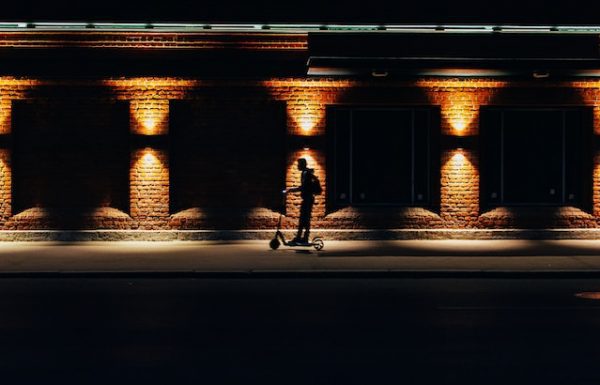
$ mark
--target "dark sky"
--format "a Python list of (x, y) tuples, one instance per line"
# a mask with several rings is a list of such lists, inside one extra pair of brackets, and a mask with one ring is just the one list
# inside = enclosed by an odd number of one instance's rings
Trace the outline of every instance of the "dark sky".
[(87, 1), (45, 0), (13, 0), (5, 2), (0, 10), (0, 20), (53, 21), (144, 21), (233, 22), (271, 22), (368, 23), (487, 23), (500, 24), (513, 23), (536, 24), (591, 24), (600, 25), (600, 1), (554, 0), (504, 0), (492, 1), (458, 0), (440, 1), (414, 0), (410, 1), (370, 0), (327, 1), (323, 0), (283, 0), (279, 1), (267, 0), (244, 1), (240, 0), (165, 0), (159, 1), (123, 0)]

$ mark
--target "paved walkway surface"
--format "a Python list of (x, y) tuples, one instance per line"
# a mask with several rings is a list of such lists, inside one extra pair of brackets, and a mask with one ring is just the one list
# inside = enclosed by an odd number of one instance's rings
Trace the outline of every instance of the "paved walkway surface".
[(234, 273), (263, 273), (267, 274), (284, 273), (506, 273), (589, 273), (600, 275), (600, 241), (577, 240), (416, 240), (412, 241), (327, 241), (324, 250), (281, 248), (274, 251), (269, 249), (267, 241), (212, 242), (108, 242), (50, 243), (42, 242), (0, 243), (0, 274), (9, 276), (20, 273), (48, 273), (52, 274), (75, 273)]

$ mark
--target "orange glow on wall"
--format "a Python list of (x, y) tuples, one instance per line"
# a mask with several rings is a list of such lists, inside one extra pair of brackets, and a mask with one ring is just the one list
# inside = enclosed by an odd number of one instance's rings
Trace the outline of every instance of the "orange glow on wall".
[(294, 116), (293, 118), (296, 123), (296, 125), (300, 127), (303, 134), (306, 135), (311, 135), (314, 130), (316, 125), (324, 118), (315, 114), (304, 113), (298, 117)]
[(173, 78), (143, 78), (110, 79), (102, 81), (103, 85), (112, 89), (117, 99), (130, 101), (130, 127), (132, 133), (143, 135), (163, 135), (168, 133), (169, 111), (169, 100), (184, 98), (192, 88), (198, 86), (199, 81)]
[(11, 134), (11, 128), (12, 106), (12, 100), (16, 100), (25, 98), (28, 92), (32, 90), (36, 86), (37, 86), (43, 83), (36, 79), (27, 79), (25, 78), (21, 79), (10, 77), (0, 77), (0, 135)]
[(149, 147), (140, 150), (136, 150), (133, 157), (135, 160), (134, 167), (134, 171), (136, 179), (143, 182), (154, 181), (160, 181), (160, 175), (164, 170), (164, 166), (161, 159), (163, 154), (161, 150), (157, 150)]
[(472, 125), (477, 121), (479, 113), (479, 107), (473, 99), (472, 93), (458, 92), (450, 92), (445, 97), (441, 107), (442, 120), (444, 119), (454, 135), (463, 136), (470, 132), (475, 131)]
[(133, 78), (128, 78), (108, 79), (101, 81), (102, 85), (113, 89), (117, 94), (121, 100), (125, 99), (142, 98), (146, 99), (161, 96), (167, 96), (170, 98), (179, 98), (184, 97), (190, 87), (196, 87), (202, 83), (197, 80), (193, 80), (177, 78), (163, 77), (135, 77)]
[(457, 149), (450, 159), (452, 169), (459, 169), (463, 168), (467, 160), (463, 152), (465, 150), (461, 149)]
[(150, 100), (132, 100), (130, 103), (130, 128), (133, 133), (145, 135), (163, 135), (168, 133), (169, 113), (169, 101), (165, 99), (160, 99), (156, 100), (152, 99)]
[(12, 101), (7, 98), (0, 98), (0, 135), (10, 134), (11, 130), (11, 123)]
[(263, 82), (263, 86), (268, 89), (273, 99), (286, 102), (286, 107), (288, 119), (288, 133), (295, 135), (302, 135), (306, 136), (321, 135), (325, 134), (325, 122), (326, 106), (329, 104), (335, 104), (343, 94), (353, 83), (349, 81), (333, 81), (317, 80), (295, 79), (275, 79)]
[(478, 135), (478, 122), (480, 106), (489, 104), (498, 90), (506, 86), (506, 82), (467, 79), (437, 80), (426, 79), (416, 82), (417, 86), (423, 89), (426, 93), (431, 103), (440, 106), (442, 119), (442, 132), (447, 135), (463, 136)]

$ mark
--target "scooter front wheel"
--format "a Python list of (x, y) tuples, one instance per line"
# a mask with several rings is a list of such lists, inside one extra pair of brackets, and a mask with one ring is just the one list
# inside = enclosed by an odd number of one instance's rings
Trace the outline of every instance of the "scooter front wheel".
[(321, 238), (317, 237), (313, 239), (312, 244), (313, 242), (313, 247), (318, 251), (324, 248), (324, 242)]
[(278, 249), (280, 245), (280, 241), (276, 238), (273, 238), (269, 243), (270, 248), (274, 250)]

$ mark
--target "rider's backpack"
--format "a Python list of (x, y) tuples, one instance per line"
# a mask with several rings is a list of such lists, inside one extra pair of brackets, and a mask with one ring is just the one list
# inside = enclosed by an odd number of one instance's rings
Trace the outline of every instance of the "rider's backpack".
[(320, 195), (322, 192), (322, 188), (320, 182), (318, 178), (314, 173), (315, 172), (311, 172), (309, 173), (310, 177), (309, 181), (310, 185), (311, 193), (314, 195)]

